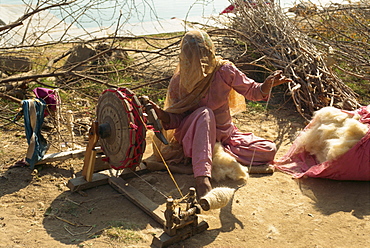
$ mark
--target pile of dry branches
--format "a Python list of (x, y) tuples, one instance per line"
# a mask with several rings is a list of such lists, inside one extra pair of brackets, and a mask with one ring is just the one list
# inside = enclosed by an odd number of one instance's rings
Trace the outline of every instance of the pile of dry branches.
[(288, 85), (288, 94), (290, 94), (300, 114), (307, 119), (311, 117), (313, 112), (325, 106), (333, 106), (344, 109), (352, 110), (359, 106), (356, 100), (356, 94), (337, 77), (328, 66), (327, 61), (329, 55), (319, 49), (310, 37), (300, 31), (286, 15), (282, 11), (280, 7), (273, 4), (266, 4), (266, 2), (261, 0), (254, 1), (254, 4), (237, 0), (238, 7), (237, 11), (232, 19), (232, 24), (231, 29), (238, 33), (240, 39), (246, 42), (254, 53), (258, 53), (260, 57), (250, 62), (258, 64), (264, 64), (272, 70), (282, 70), (285, 74), (293, 79), (293, 82)]
[[(331, 4), (327, 6), (318, 6), (302, 2), (299, 5), (301, 9), (310, 9), (309, 13), (303, 12), (298, 12), (293, 20), (301, 31), (313, 38), (313, 42), (318, 46), (328, 51), (331, 57), (336, 59), (331, 61), (334, 67), (361, 80), (370, 80), (370, 35), (369, 31), (370, 19), (370, 0), (360, 0), (349, 4)], [(296, 7), (291, 10), (295, 12)]]

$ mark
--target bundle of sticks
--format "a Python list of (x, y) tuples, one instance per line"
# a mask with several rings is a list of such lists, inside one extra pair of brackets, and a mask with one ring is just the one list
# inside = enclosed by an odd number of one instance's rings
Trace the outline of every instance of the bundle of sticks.
[[(255, 59), (256, 53), (260, 55), (260, 58), (247, 62), (258, 65), (262, 64), (267, 68), (271, 70), (281, 70), (294, 81), (287, 85), (287, 91), (286, 95), (290, 95), (295, 105), (297, 110), (306, 120), (310, 119), (314, 112), (326, 106), (333, 106), (342, 109), (353, 110), (359, 107), (356, 93), (349, 87), (337, 76), (331, 71), (329, 62), (330, 56), (329, 51), (322, 51), (318, 49), (317, 42), (298, 30), (298, 29), (277, 4), (264, 5), (262, 0), (255, 0), (261, 2), (261, 4), (255, 5), (251, 5), (246, 2), (242, 1), (234, 17), (231, 17), (232, 23), (229, 31), (232, 30), (251, 48), (247, 50), (253, 51)], [(252, 56), (245, 56), (249, 60)]]

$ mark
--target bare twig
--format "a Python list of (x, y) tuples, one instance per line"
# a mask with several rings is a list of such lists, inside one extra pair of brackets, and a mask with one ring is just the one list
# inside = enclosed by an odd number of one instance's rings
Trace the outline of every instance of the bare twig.
[(21, 103), (22, 100), (19, 99), (14, 97), (0, 92), (0, 98), (1, 98), (5, 99), (10, 100), (17, 103)]

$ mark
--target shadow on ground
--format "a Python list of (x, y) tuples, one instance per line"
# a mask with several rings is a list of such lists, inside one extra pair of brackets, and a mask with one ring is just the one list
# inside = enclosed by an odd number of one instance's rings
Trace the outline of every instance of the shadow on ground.
[(71, 171), (65, 169), (59, 168), (50, 164), (41, 165), (35, 166), (35, 169), (33, 170), (26, 166), (13, 167), (13, 166), (9, 167), (6, 171), (4, 171), (0, 177), (0, 197), (17, 192), (24, 188), (25, 188), (31, 184), (37, 186), (41, 184), (39, 179), (45, 176), (54, 177), (68, 177), (71, 175)]
[(302, 193), (313, 200), (315, 205), (316, 209), (326, 215), (330, 215), (334, 213), (342, 211), (351, 213), (354, 216), (362, 220), (364, 216), (370, 215), (370, 181), (339, 181), (326, 179), (312, 178), (305, 178), (297, 180)]
[(45, 216), (43, 220), (44, 227), (48, 234), (56, 240), (66, 244), (78, 244), (90, 239), (98, 238), (105, 229), (113, 227), (135, 231), (145, 230), (150, 225), (156, 227), (161, 227), (157, 223), (144, 213), (136, 206), (128, 200), (121, 194), (108, 185), (102, 185), (79, 193), (74, 193), (70, 191), (63, 192), (52, 202), (50, 206), (45, 212)]

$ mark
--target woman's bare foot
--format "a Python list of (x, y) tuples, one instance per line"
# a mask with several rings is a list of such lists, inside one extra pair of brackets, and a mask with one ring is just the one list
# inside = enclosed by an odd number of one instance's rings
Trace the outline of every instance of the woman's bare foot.
[(196, 183), (197, 198), (199, 199), (204, 196), (210, 191), (212, 190), (211, 181), (210, 183), (210, 178), (206, 176), (195, 177)]

